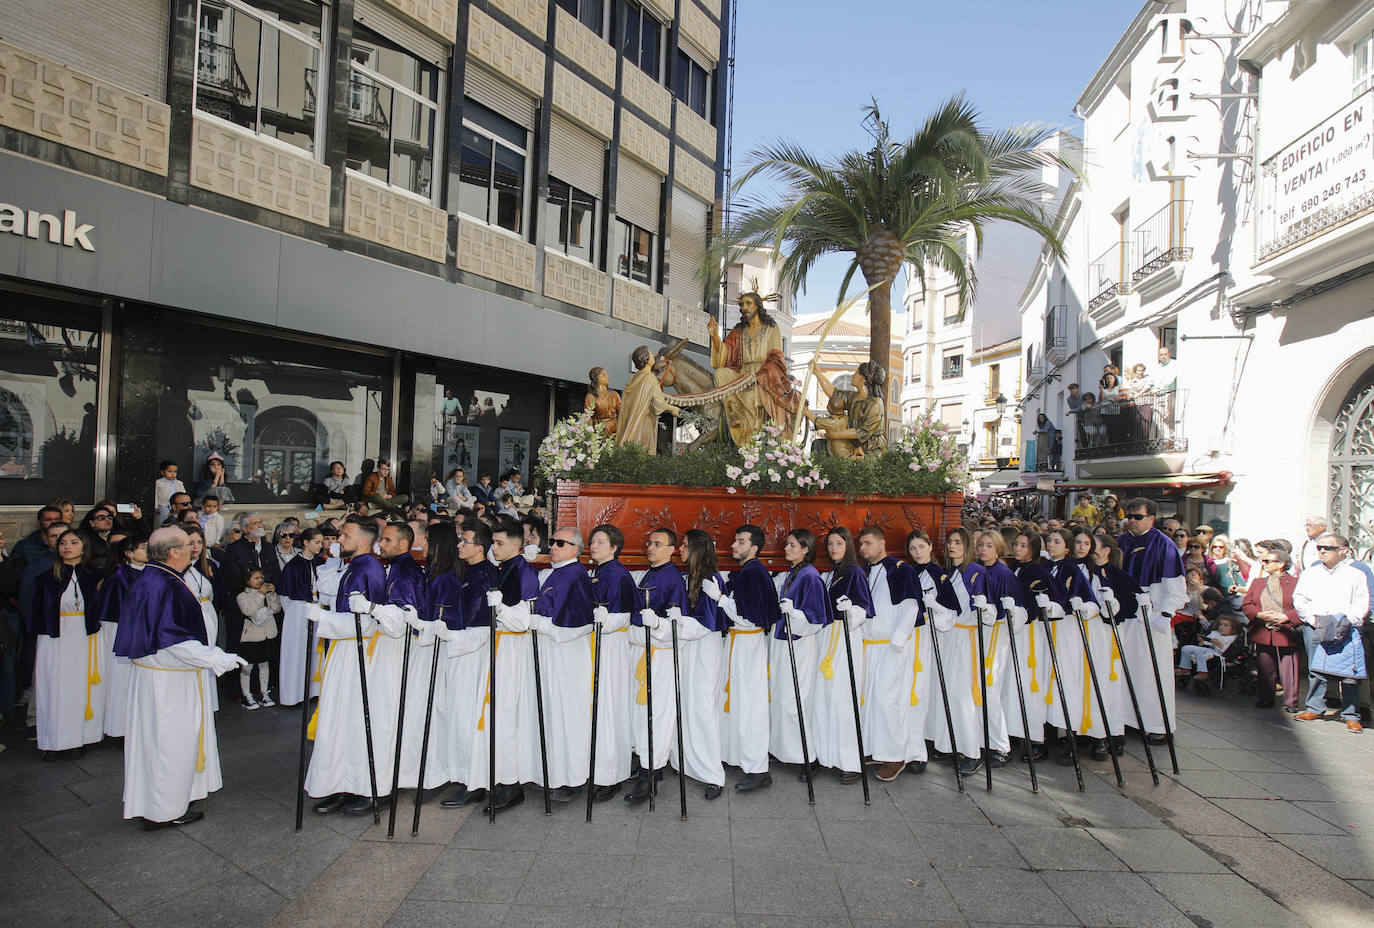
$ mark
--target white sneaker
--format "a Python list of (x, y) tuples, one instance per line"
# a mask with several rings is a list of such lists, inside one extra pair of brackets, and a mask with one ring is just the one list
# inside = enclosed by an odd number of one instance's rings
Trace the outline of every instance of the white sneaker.
[(251, 711), (261, 708), (261, 704), (254, 700), (252, 696), (249, 695), (245, 697), (244, 708)]
[(276, 706), (277, 704), (270, 695), (270, 692), (265, 691), (262, 695), (261, 700), (261, 705), (268, 708)]

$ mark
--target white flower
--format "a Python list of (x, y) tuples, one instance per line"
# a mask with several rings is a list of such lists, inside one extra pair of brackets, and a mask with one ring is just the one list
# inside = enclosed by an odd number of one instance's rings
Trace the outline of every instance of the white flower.
[(729, 486), (731, 487), (727, 487), (727, 492), (730, 494), (737, 494), (737, 488), (733, 486)]

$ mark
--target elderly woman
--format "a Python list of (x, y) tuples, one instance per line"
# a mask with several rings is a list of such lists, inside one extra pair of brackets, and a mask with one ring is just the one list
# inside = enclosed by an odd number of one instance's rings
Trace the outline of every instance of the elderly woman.
[(1235, 611), (1240, 611), (1247, 586), (1247, 577), (1240, 564), (1233, 556), (1233, 548), (1230, 538), (1224, 534), (1218, 534), (1213, 537), (1209, 543), (1208, 555), (1214, 560), (1213, 582), (1225, 596), (1228, 607)]
[(1262, 542), (1256, 546), (1260, 571), (1245, 593), (1241, 609), (1249, 621), (1249, 640), (1257, 649), (1258, 676), (1255, 706), (1272, 707), (1274, 703), (1276, 678), (1282, 682), (1286, 713), (1295, 714), (1301, 711), (1298, 702), (1298, 648), (1301, 643), (1300, 621), (1294, 606), (1292, 595), (1298, 579), (1288, 573), (1292, 556), (1280, 546), (1271, 547)]

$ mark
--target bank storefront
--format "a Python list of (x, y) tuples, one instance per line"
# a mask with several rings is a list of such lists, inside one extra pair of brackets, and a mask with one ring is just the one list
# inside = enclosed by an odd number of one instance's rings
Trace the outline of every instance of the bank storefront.
[(240, 504), (303, 503), (336, 459), (353, 475), (366, 457), (396, 459), (398, 483), (423, 492), (430, 475), (463, 466), (470, 477), (515, 465), (532, 478), (532, 457), (553, 419), (580, 404), (588, 367), (605, 366), (620, 383), (633, 347), (654, 340), (523, 302), (519, 295), (480, 291), (0, 151), (0, 506), (28, 510), (58, 496), (82, 503), (102, 498), (149, 503), (159, 459), (175, 460), (189, 489), (211, 453), (223, 457)]

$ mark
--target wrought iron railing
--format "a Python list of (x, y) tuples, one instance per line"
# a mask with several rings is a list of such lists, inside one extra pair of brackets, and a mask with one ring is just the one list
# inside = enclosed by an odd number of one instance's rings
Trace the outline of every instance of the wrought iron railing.
[(252, 95), (247, 81), (238, 65), (233, 47), (212, 41), (202, 36), (199, 41), (199, 53), (197, 61), (197, 83), (203, 89), (210, 88), (232, 96), (239, 101), (246, 101)]
[(1069, 311), (1069, 307), (1063, 304), (1051, 306), (1045, 319), (1045, 345), (1047, 349), (1054, 350), (1066, 348), (1068, 344), (1067, 326)]
[[(390, 115), (379, 96), (380, 85), (366, 77), (353, 73), (350, 77), (347, 95), (349, 120), (377, 128), (383, 134), (389, 133)], [(306, 114), (312, 113), (316, 110), (318, 69), (305, 69), (306, 98), (303, 109)]]
[(1082, 408), (1077, 414), (1075, 459), (1080, 461), (1113, 457), (1149, 455), (1186, 451), (1189, 445), (1183, 433), (1187, 391), (1162, 389)]
[(1088, 306), (1090, 313), (1117, 295), (1125, 295), (1131, 292), (1131, 268), (1130, 264), (1131, 246), (1129, 242), (1122, 241), (1114, 244), (1090, 264), (1089, 271), (1090, 276), (1088, 292), (1092, 294)]
[(1185, 245), (1185, 235), (1192, 201), (1175, 199), (1135, 228), (1135, 260), (1140, 262), (1132, 273), (1132, 283), (1136, 284), (1172, 263), (1189, 260), (1192, 255), (1192, 248)]

